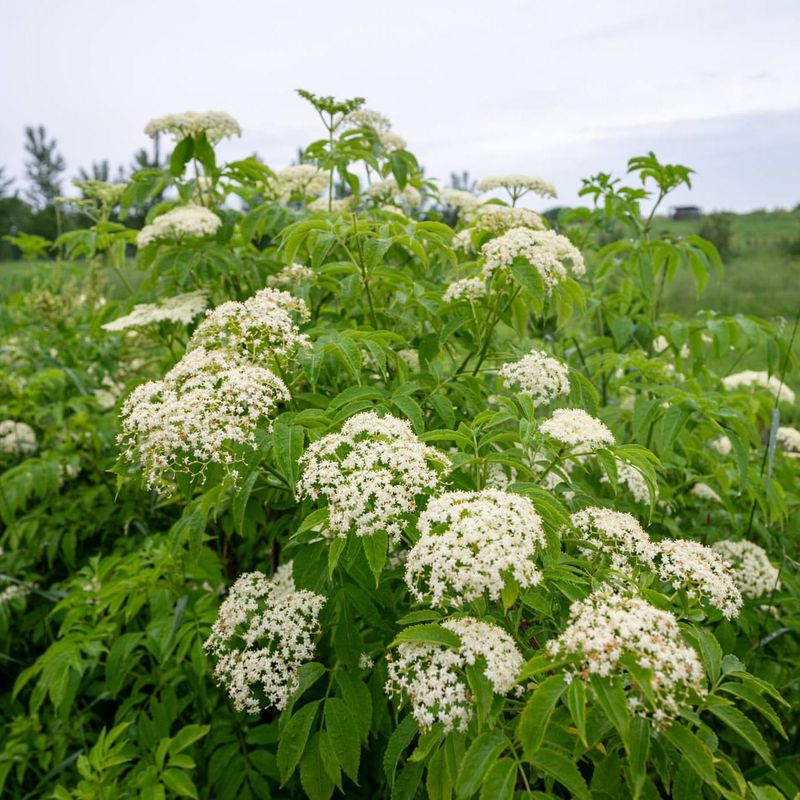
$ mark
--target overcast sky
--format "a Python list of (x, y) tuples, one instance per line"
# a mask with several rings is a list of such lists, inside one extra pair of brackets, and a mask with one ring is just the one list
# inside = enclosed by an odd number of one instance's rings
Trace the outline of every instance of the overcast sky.
[(563, 203), (575, 204), (581, 177), (597, 171), (623, 171), (627, 157), (653, 148), (662, 159), (684, 163), (697, 169), (694, 191), (672, 200), (734, 210), (793, 206), (800, 202), (800, 2), (796, 0), (548, 0), (395, 0), (135, 0), (4, 0), (0, 6), (4, 33), (0, 56), (0, 162), (11, 174), (23, 174), (23, 127), (44, 123), (68, 162), (70, 176), (95, 159), (127, 164), (133, 151), (149, 143), (141, 130), (151, 117), (184, 110), (225, 110), (236, 116), (245, 131), (242, 138), (223, 146), (223, 157), (233, 158), (257, 151), (273, 168), (289, 164), (297, 148), (322, 134), (316, 115), (292, 90), (299, 87), (343, 97), (365, 96), (368, 106), (389, 116), (431, 176), (447, 179), (451, 170), (468, 170), (476, 177), (503, 172), (530, 172), (555, 182)]

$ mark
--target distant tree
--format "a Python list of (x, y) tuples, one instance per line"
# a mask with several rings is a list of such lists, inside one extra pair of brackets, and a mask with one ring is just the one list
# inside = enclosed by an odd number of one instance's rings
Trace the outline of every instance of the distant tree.
[(131, 174), (146, 169), (160, 168), (166, 166), (166, 160), (162, 163), (160, 151), (160, 135), (157, 133), (153, 140), (153, 149), (151, 154), (144, 148), (140, 148), (134, 155), (129, 168)]
[(466, 191), (470, 192), (474, 194), (477, 190), (477, 181), (471, 177), (468, 171), (465, 170), (460, 173), (451, 172), (450, 179), (450, 186), (454, 189)]
[(701, 237), (713, 243), (722, 257), (726, 257), (730, 255), (732, 248), (733, 231), (730, 216), (724, 213), (712, 213), (704, 216), (700, 224), (698, 232)]
[[(93, 162), (89, 170), (82, 168), (79, 169), (79, 178), (84, 181), (93, 180), (108, 182), (112, 182), (110, 163), (105, 159), (99, 162)], [(125, 179), (124, 169), (120, 166), (117, 170), (117, 175), (113, 180), (122, 183)]]
[(12, 184), (14, 183), (14, 178), (5, 178), (5, 167), (0, 166), (0, 198), (6, 197)]
[(53, 204), (54, 200), (61, 192), (62, 181), (61, 177), (66, 168), (66, 164), (63, 157), (57, 152), (57, 142), (54, 138), (48, 141), (44, 126), (39, 125), (37, 129), (29, 125), (25, 130), (26, 141), (25, 149), (31, 158), (25, 163), (26, 175), (32, 185), (26, 193), (35, 209), (41, 209)]

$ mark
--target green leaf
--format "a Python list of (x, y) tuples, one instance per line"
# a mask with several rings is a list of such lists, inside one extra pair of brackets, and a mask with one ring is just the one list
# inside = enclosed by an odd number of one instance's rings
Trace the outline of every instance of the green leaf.
[(607, 717), (619, 733), (624, 743), (627, 739), (630, 717), (624, 690), (621, 686), (597, 675), (591, 675), (591, 684), (597, 698)]
[(300, 779), (303, 789), (310, 800), (329, 800), (333, 793), (334, 783), (326, 770), (326, 767), (320, 747), (320, 732), (315, 732), (303, 754), (300, 763)]
[(566, 703), (573, 721), (577, 729), (582, 742), (587, 747), (589, 746), (586, 736), (586, 720), (587, 716), (586, 705), (586, 689), (584, 681), (579, 679), (573, 679), (568, 686), (566, 694)]
[(480, 794), (480, 800), (512, 800), (517, 776), (517, 764), (512, 758), (504, 758), (494, 763), (484, 779)]
[(428, 764), (426, 780), (426, 787), (428, 800), (451, 800), (453, 788), (453, 784), (452, 779), (447, 761), (445, 748), (440, 748), (431, 758)]
[(383, 762), (384, 772), (388, 783), (393, 786), (398, 761), (401, 755), (411, 743), (416, 735), (418, 729), (416, 721), (410, 715), (405, 717), (391, 735), (384, 753)]
[(172, 740), (167, 751), (172, 754), (176, 754), (181, 752), (192, 744), (206, 735), (209, 731), (211, 726), (207, 725), (191, 724), (181, 729)]
[(420, 643), (439, 644), (454, 648), (460, 647), (461, 641), (459, 637), (451, 631), (436, 623), (427, 623), (406, 628), (399, 632), (390, 647), (393, 647), (402, 642), (413, 642)]
[(685, 758), (690, 765), (703, 781), (713, 786), (716, 782), (716, 778), (712, 753), (703, 741), (682, 724), (678, 723), (673, 723), (661, 733), (662, 737), (672, 744)]
[(366, 741), (369, 734), (372, 722), (372, 696), (368, 686), (358, 677), (346, 671), (340, 670), (336, 672), (336, 681), (341, 691), (343, 700), (355, 719), (362, 740)]
[(554, 750), (543, 748), (535, 752), (532, 762), (534, 767), (560, 783), (568, 789), (572, 796), (581, 800), (591, 800), (591, 795), (584, 779), (571, 759)]
[(162, 772), (160, 777), (164, 784), (180, 797), (190, 797), (197, 800), (198, 794), (195, 785), (187, 773), (178, 769), (168, 768)]
[(472, 701), (477, 713), (478, 731), (482, 728), (487, 719), (493, 698), (493, 686), (485, 674), (485, 669), (475, 663), (467, 665), (465, 670), (468, 684), (472, 695)]
[(339, 697), (328, 697), (325, 702), (325, 725), (328, 732), (331, 745), (343, 770), (354, 782), (358, 784), (358, 773), (361, 751), (359, 731), (356, 719), (347, 706)]
[(298, 472), (298, 461), (303, 451), (304, 433), (301, 427), (284, 423), (280, 421), (276, 421), (273, 428), (272, 437), (275, 460), (279, 471), (286, 481), (294, 493)]
[(186, 137), (179, 142), (174, 149), (170, 157), (170, 171), (173, 176), (180, 177), (183, 173), (185, 166), (192, 157), (194, 153), (194, 141), (192, 137)]
[(533, 755), (539, 748), (543, 742), (547, 726), (558, 700), (567, 688), (563, 675), (559, 674), (548, 677), (536, 688), (520, 716), (517, 731), (517, 737), (522, 745), (525, 758), (530, 761)]
[(371, 571), (375, 579), (375, 585), (378, 586), (382, 572), (384, 566), (387, 558), (388, 542), (388, 534), (384, 531), (379, 531), (371, 535), (362, 537), (361, 538), (365, 555)]
[(641, 796), (647, 779), (647, 767), (650, 744), (650, 726), (648, 721), (641, 717), (636, 717), (631, 721), (629, 737), (626, 746), (629, 755), (628, 764), (632, 778), (631, 783), (634, 800), (638, 800)]
[(460, 765), (455, 787), (457, 800), (464, 800), (472, 796), (480, 786), (489, 767), (497, 758), (508, 743), (502, 730), (494, 730), (482, 734), (476, 738), (470, 746)]
[(285, 784), (292, 775), (298, 764), (305, 748), (316, 713), (321, 701), (315, 701), (300, 708), (287, 723), (280, 736), (277, 754), (277, 762), (281, 777), (281, 786)]
[(772, 761), (769, 746), (753, 722), (742, 713), (739, 709), (716, 698), (710, 698), (706, 709), (723, 722), (734, 732), (771, 767)]

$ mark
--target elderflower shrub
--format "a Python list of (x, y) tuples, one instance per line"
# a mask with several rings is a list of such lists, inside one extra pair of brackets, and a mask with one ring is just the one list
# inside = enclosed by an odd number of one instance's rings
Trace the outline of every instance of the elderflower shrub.
[(659, 542), (656, 558), (656, 569), (660, 579), (677, 589), (682, 589), (690, 600), (697, 599), (720, 610), (727, 619), (736, 618), (742, 605), (742, 595), (736, 585), (732, 575), (721, 556), (709, 547), (693, 541), (677, 539)]
[(256, 433), (260, 425), (267, 429), (279, 403), (289, 402), (290, 394), (282, 380), (266, 368), (254, 365), (231, 350), (207, 350), (201, 346), (188, 352), (160, 381), (152, 381), (139, 385), (124, 402), (121, 413), (121, 430), (118, 440), (124, 460), (141, 468), (148, 486), (160, 489), (167, 488), (179, 473), (203, 479), (210, 464), (219, 465), (234, 479), (239, 478), (239, 467), (247, 462), (246, 451), (256, 447)]
[(528, 228), (540, 231), (546, 229), (543, 220), (537, 213), (529, 209), (503, 206), (495, 204), (487, 204), (480, 207), (471, 215), (471, 219), (477, 230), (498, 233), (514, 228)]
[(198, 112), (187, 111), (181, 114), (172, 114), (153, 119), (145, 126), (145, 133), (149, 136), (154, 138), (160, 133), (166, 133), (171, 135), (178, 141), (188, 137), (195, 137), (202, 133), (206, 136), (209, 142), (215, 143), (223, 139), (241, 135), (242, 131), (238, 122), (229, 114), (220, 111)]
[(534, 586), (541, 581), (542, 575), (535, 563), (536, 553), (545, 545), (541, 518), (528, 498), (490, 488), (479, 492), (448, 492), (429, 501), (417, 524), (421, 536), (408, 553), (405, 564), (405, 579), (410, 592), (418, 601), (426, 601), (432, 606), (460, 606), (485, 594), (492, 600), (497, 601), (508, 580), (513, 579), (522, 589)]
[(304, 301), (286, 292), (265, 287), (244, 302), (229, 301), (208, 312), (192, 336), (190, 347), (219, 348), (234, 351), (256, 363), (263, 359), (278, 357), (284, 358), (309, 345), (308, 337), (300, 333), (294, 318), (308, 319), (309, 311)]
[(456, 302), (460, 300), (477, 301), (486, 295), (486, 284), (484, 279), (475, 277), (477, 278), (465, 278), (454, 281), (448, 285), (443, 295), (443, 301), (447, 303)]
[(777, 443), (787, 456), (794, 457), (800, 456), (800, 430), (789, 426), (779, 426), (776, 432), (776, 439)]
[(755, 543), (747, 540), (724, 540), (713, 543), (712, 548), (723, 560), (743, 598), (756, 599), (772, 593), (780, 588), (779, 571), (770, 561), (767, 552)]
[(145, 226), (139, 233), (137, 237), (137, 246), (142, 249), (154, 243), (166, 240), (181, 241), (187, 238), (200, 238), (214, 236), (221, 224), (221, 219), (213, 212), (208, 209), (198, 206), (186, 206), (173, 209), (155, 218), (151, 224)]
[[(621, 459), (615, 459), (618, 483), (625, 486), (630, 492), (633, 498), (636, 503), (645, 504), (650, 503), (650, 489), (641, 471), (632, 465)], [(608, 476), (604, 476), (601, 479), (602, 484), (611, 482)]]
[(274, 275), (269, 276), (267, 280), (268, 286), (283, 289), (291, 289), (299, 284), (312, 282), (315, 276), (313, 270), (304, 265), (293, 263), (282, 268), (279, 272)]
[(465, 211), (469, 211), (477, 208), (481, 202), (479, 198), (471, 192), (463, 190), (451, 188), (442, 188), (439, 193), (440, 199), (447, 205)]
[(573, 409), (556, 409), (550, 417), (540, 427), (541, 432), (565, 446), (570, 448), (595, 450), (615, 443), (613, 435), (606, 425), (583, 410)]
[(542, 197), (551, 198), (557, 198), (557, 193), (553, 184), (539, 177), (521, 174), (510, 174), (506, 175), (492, 176), (479, 180), (477, 187), (478, 191), (486, 192), (502, 188), (506, 190), (515, 200), (530, 191)]
[(482, 252), (484, 257), (483, 276), (488, 279), (499, 273), (509, 270), (516, 259), (524, 259), (536, 268), (548, 292), (568, 276), (568, 263), (576, 276), (580, 277), (585, 274), (585, 264), (582, 256), (566, 237), (551, 231), (538, 231), (527, 228), (516, 227), (483, 245)]
[(419, 206), (422, 201), (422, 197), (418, 189), (408, 184), (402, 188), (394, 177), (389, 178), (371, 183), (367, 188), (365, 193), (369, 197), (374, 199), (381, 204), (406, 204), (413, 208)]
[(373, 412), (365, 412), (349, 418), (338, 433), (329, 434), (312, 443), (303, 454), (300, 461), (301, 473), (298, 485), (298, 497), (323, 498), (327, 499), (330, 529), (337, 535), (342, 536), (352, 533), (362, 538), (385, 530), (391, 538), (398, 539), (403, 535), (402, 517), (415, 511), (418, 496), (432, 492), (441, 483), (439, 470), (429, 465), (431, 461), (440, 469), (446, 469), (450, 462), (443, 453), (419, 441), (408, 422), (389, 415), (380, 416)]
[(325, 190), (329, 186), (330, 174), (311, 164), (300, 164), (287, 167), (276, 173), (276, 180), (272, 187), (272, 191), (276, 197), (286, 203), (295, 196), (308, 196), (315, 197)]
[(781, 401), (789, 405), (794, 405), (796, 397), (795, 392), (787, 386), (776, 376), (764, 371), (745, 370), (741, 372), (729, 375), (722, 379), (722, 384), (725, 389), (731, 391), (743, 388), (764, 388)]
[(497, 626), (468, 617), (444, 621), (442, 627), (455, 634), (460, 641), (457, 647), (424, 643), (402, 643), (388, 662), (386, 690), (389, 695), (409, 698), (414, 719), (423, 731), (429, 729), (436, 723), (440, 723), (445, 731), (465, 731), (474, 713), (465, 674), (466, 667), (475, 665), (487, 680), (493, 693), (503, 695), (511, 691), (523, 662), (522, 658), (511, 636)]
[(533, 350), (517, 362), (505, 364), (500, 368), (500, 373), (507, 383), (518, 386), (521, 394), (531, 397), (535, 405), (546, 404), (561, 396), (569, 394), (570, 390), (569, 373), (567, 366), (562, 362), (538, 350)]
[(718, 493), (706, 483), (700, 482), (694, 485), (691, 490), (691, 494), (704, 500), (721, 504), (722, 500)]
[(572, 514), (570, 518), (571, 524), (581, 540), (585, 541), (588, 546), (582, 549), (588, 554), (597, 551), (610, 555), (612, 569), (628, 574), (637, 566), (652, 566), (658, 548), (652, 541), (637, 519), (630, 514), (609, 509), (593, 506)]
[[(676, 619), (670, 612), (659, 609), (639, 597), (617, 592), (610, 587), (603, 587), (586, 599), (571, 605), (568, 625), (558, 637), (548, 642), (547, 651), (551, 657), (575, 662), (573, 670), (565, 672), (565, 679), (589, 681), (592, 676), (620, 679), (626, 687), (628, 708), (636, 715), (649, 716), (657, 723), (663, 724), (677, 716), (682, 708), (690, 704), (694, 697), (705, 694), (703, 668), (698, 653), (684, 641)], [(642, 672), (651, 676), (648, 690), (640, 676)]]
[(109, 331), (121, 331), (167, 322), (171, 322), (188, 325), (205, 310), (208, 302), (206, 291), (199, 290), (194, 292), (182, 294), (155, 303), (135, 305), (130, 313), (102, 325), (103, 329)]
[(26, 423), (9, 419), (0, 421), (0, 452), (10, 453), (14, 455), (29, 455), (35, 453), (38, 449), (38, 441), (34, 429)]
[(214, 678), (226, 689), (237, 710), (255, 714), (269, 705), (282, 710), (299, 685), (299, 666), (314, 657), (314, 637), (318, 630), (318, 617), (326, 598), (312, 591), (296, 589), (290, 562), (280, 567), (271, 579), (259, 572), (242, 574), (233, 585), (219, 609), (219, 614), (203, 647), (216, 659)]
[[(391, 130), (343, 122), (365, 102), (302, 93), (322, 127), (283, 179), (256, 156), (223, 163), (208, 125), (178, 139), (165, 168), (155, 165), (132, 176), (120, 200), (85, 197), (63, 209), (66, 233), (54, 245), (58, 263), (27, 264), (33, 288), (0, 299), (0, 418), (35, 429), (37, 451), (3, 452), (0, 487), (0, 639), (6, 680), (0, 690), (0, 793), (5, 797), (280, 797), (292, 800), (344, 797), (655, 797), (692, 793), (709, 798), (796, 795), (793, 736), (800, 699), (796, 646), (798, 473), (783, 428), (797, 427), (797, 408), (758, 385), (722, 391), (732, 363), (795, 385), (790, 325), (708, 311), (686, 315), (668, 294), (674, 276), (691, 273), (701, 291), (705, 273), (722, 267), (711, 244), (641, 213), (691, 179), (687, 169), (649, 155), (630, 160), (631, 181), (600, 173), (582, 184), (583, 207), (547, 215), (546, 225), (515, 201), (541, 185), (515, 175), (498, 186), (511, 206), (444, 191)], [(728, 536), (759, 541), (781, 560), (780, 586), (726, 619), (735, 601), (728, 578), (746, 594), (733, 559), (689, 547)], [(163, 196), (214, 215), (200, 235), (173, 233), (129, 257), (145, 209), (160, 209)], [(100, 327), (138, 305), (153, 319), (178, 296), (202, 290), (215, 307), (195, 340), (186, 340), (198, 315), (108, 334)], [(569, 376), (542, 408), (540, 374), (521, 369), (530, 352), (557, 356)], [(35, 262), (52, 243), (14, 237)], [(725, 502), (706, 503), (689, 489), (709, 485)], [(487, 279), (485, 247), (502, 263)], [(725, 435), (727, 457), (711, 444)]]

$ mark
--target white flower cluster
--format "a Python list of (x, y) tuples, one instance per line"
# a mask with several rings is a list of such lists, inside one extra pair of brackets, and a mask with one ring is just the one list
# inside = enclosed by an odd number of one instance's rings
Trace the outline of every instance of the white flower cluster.
[(312, 164), (300, 164), (287, 167), (277, 172), (275, 181), (271, 184), (270, 188), (274, 195), (283, 202), (288, 202), (293, 195), (313, 196), (315, 197), (328, 188), (330, 179), (330, 172), (323, 170)]
[(376, 111), (365, 108), (359, 108), (349, 113), (342, 121), (346, 126), (355, 128), (360, 127), (370, 128), (378, 132), (388, 132), (392, 129), (392, 124), (390, 119)]
[(658, 546), (656, 570), (660, 579), (678, 589), (684, 589), (689, 599), (699, 599), (708, 603), (720, 610), (727, 619), (736, 618), (742, 605), (742, 597), (722, 557), (712, 549), (697, 542), (681, 539), (661, 541)]
[[(633, 496), (634, 502), (646, 504), (650, 502), (650, 495), (649, 488), (642, 473), (630, 463), (616, 457), (616, 462), (618, 483), (627, 487)], [(601, 483), (610, 483), (609, 478), (604, 475), (601, 479)]]
[(492, 176), (480, 180), (477, 186), (478, 191), (485, 192), (501, 188), (506, 189), (513, 197), (519, 197), (528, 192), (532, 192), (542, 197), (549, 198), (557, 198), (557, 193), (553, 184), (539, 177), (520, 174)]
[(462, 210), (469, 210), (477, 208), (480, 204), (480, 199), (471, 192), (463, 190), (451, 188), (442, 188), (439, 193), (441, 199), (447, 205)]
[(384, 530), (397, 540), (404, 527), (398, 522), (401, 516), (415, 511), (417, 497), (436, 488), (440, 482), (438, 472), (427, 464), (431, 460), (447, 468), (450, 462), (440, 451), (419, 441), (408, 422), (387, 414), (383, 416), (371, 411), (357, 414), (345, 422), (340, 433), (329, 434), (310, 444), (299, 460), (302, 471), (297, 487), (298, 497), (326, 498), (329, 506), (329, 523), (332, 531), (342, 536), (352, 533), (362, 537)]
[(463, 300), (474, 301), (478, 300), (486, 295), (486, 287), (484, 278), (473, 277), (461, 279), (451, 282), (447, 287), (443, 295), (443, 302), (448, 303)]
[(779, 426), (776, 432), (776, 442), (782, 449), (785, 455), (792, 457), (800, 457), (800, 431), (793, 427), (785, 426)]
[(7, 419), (0, 422), (0, 451), (17, 455), (32, 455), (38, 450), (38, 443), (35, 431), (32, 427), (25, 423)]
[(292, 263), (283, 267), (278, 273), (269, 276), (267, 280), (268, 286), (289, 289), (300, 283), (307, 283), (313, 281), (315, 274), (312, 269), (304, 265), (296, 263)]
[(176, 141), (205, 132), (208, 141), (214, 143), (224, 138), (229, 138), (235, 135), (241, 137), (242, 130), (238, 122), (230, 115), (224, 112), (214, 111), (207, 112), (186, 112), (182, 114), (171, 114), (151, 120), (145, 128), (145, 133), (149, 136), (154, 138), (158, 133), (167, 133), (173, 136)]
[(199, 347), (186, 353), (162, 380), (148, 382), (137, 387), (125, 401), (121, 413), (122, 430), (117, 440), (128, 463), (140, 463), (149, 487), (165, 486), (178, 473), (202, 476), (209, 464), (221, 464), (236, 481), (239, 474), (236, 466), (246, 457), (238, 451), (255, 445), (257, 426), (269, 421), (279, 403), (290, 400), (289, 391), (283, 382), (269, 370), (255, 365), (230, 350), (209, 350)]
[(119, 203), (128, 184), (126, 183), (116, 183), (94, 179), (84, 180), (73, 179), (72, 183), (81, 191), (85, 198), (96, 199), (101, 205), (111, 208)]
[(454, 250), (460, 250), (465, 252), (469, 252), (473, 249), (472, 236), (475, 228), (471, 227), (469, 228), (465, 228), (454, 235), (451, 243)]
[(386, 152), (392, 152), (398, 150), (404, 150), (407, 146), (407, 142), (405, 138), (392, 131), (378, 131), (378, 137), (381, 144)]
[(704, 695), (704, 672), (697, 652), (683, 640), (677, 621), (671, 613), (658, 609), (639, 597), (615, 592), (611, 587), (605, 587), (571, 606), (568, 626), (557, 639), (548, 642), (547, 650), (551, 656), (560, 658), (579, 657), (578, 677), (586, 681), (592, 675), (626, 680), (623, 656), (633, 656), (638, 666), (649, 671), (654, 701), (653, 707), (636, 680), (629, 682), (626, 688), (629, 706), (636, 715), (652, 717), (655, 722), (665, 723), (674, 718), (694, 694)]
[(780, 587), (779, 570), (772, 565), (765, 550), (753, 542), (746, 540), (724, 540), (713, 543), (712, 548), (725, 562), (737, 587), (745, 598), (755, 599), (770, 594)]
[(395, 352), (399, 360), (403, 362), (411, 371), (416, 372), (420, 371), (420, 359), (418, 351), (412, 348), (404, 348)]
[(5, 605), (17, 599), (26, 597), (35, 586), (35, 584), (13, 583), (1, 591), (0, 592), (0, 606)]
[(228, 348), (256, 361), (270, 357), (286, 357), (295, 352), (297, 348), (309, 346), (308, 337), (300, 333), (292, 314), (305, 320), (310, 314), (304, 301), (286, 292), (266, 287), (244, 302), (228, 301), (208, 312), (206, 317), (197, 328), (190, 342), (190, 347), (203, 346), (210, 349), (218, 347)]
[(614, 436), (604, 423), (581, 409), (556, 409), (550, 418), (541, 424), (540, 428), (541, 432), (561, 443), (571, 447), (582, 446), (592, 450), (614, 444)]
[(541, 351), (534, 349), (518, 361), (505, 364), (501, 367), (500, 372), (505, 381), (518, 385), (522, 394), (531, 397), (536, 405), (548, 403), (560, 396), (569, 394), (570, 390), (569, 373), (567, 365)]
[(771, 376), (765, 371), (757, 371), (747, 370), (742, 372), (733, 374), (723, 378), (722, 382), (725, 389), (731, 390), (743, 387), (758, 387), (765, 388), (773, 394), (778, 399), (791, 405), (795, 403), (795, 392), (783, 383), (775, 376)]
[(721, 503), (722, 501), (718, 493), (707, 484), (702, 482), (697, 482), (692, 488), (690, 493), (702, 499), (718, 503)]
[(271, 580), (260, 572), (245, 573), (238, 578), (220, 607), (218, 617), (204, 648), (217, 658), (214, 676), (218, 683), (225, 687), (237, 710), (256, 714), (269, 705), (282, 710), (299, 685), (298, 671), (301, 664), (314, 657), (314, 637), (318, 630), (318, 617), (326, 597), (307, 590), (298, 590), (294, 585), (291, 562), (278, 568)]
[(343, 213), (349, 211), (353, 207), (356, 197), (352, 195), (342, 198), (331, 198), (329, 207), (329, 200), (327, 196), (320, 197), (308, 203), (307, 208), (313, 212), (328, 212), (329, 210), (333, 213)]
[[(594, 506), (583, 509), (571, 516), (571, 523), (581, 539), (592, 545), (594, 549), (610, 555), (612, 568), (626, 574), (630, 573), (632, 566), (636, 564), (652, 565), (657, 548), (639, 522), (630, 514)], [(591, 554), (593, 549), (582, 548), (584, 553)]]
[(156, 324), (167, 321), (188, 325), (205, 310), (207, 303), (207, 293), (201, 290), (178, 295), (152, 304), (137, 304), (129, 314), (102, 325), (102, 329), (109, 331), (119, 331)]
[(174, 240), (179, 241), (185, 238), (201, 238), (214, 235), (222, 223), (220, 218), (213, 212), (203, 207), (190, 205), (173, 209), (155, 218), (153, 222), (143, 227), (137, 235), (137, 246), (142, 249), (154, 242), (165, 240)]
[(422, 730), (426, 730), (441, 721), (446, 732), (453, 730), (465, 731), (473, 714), (473, 701), (464, 673), (466, 666), (482, 662), (483, 672), (497, 694), (507, 694), (513, 687), (523, 663), (522, 657), (511, 636), (498, 626), (467, 617), (460, 619), (443, 621), (442, 626), (456, 634), (461, 640), (460, 648), (450, 648), (437, 644), (404, 642), (399, 645), (396, 657), (388, 656), (387, 694), (409, 697), (413, 716)]
[(394, 177), (390, 177), (370, 184), (365, 191), (365, 195), (377, 199), (380, 203), (401, 204), (404, 202), (413, 207), (419, 206), (422, 202), (422, 197), (419, 191), (408, 183), (402, 190)]
[(528, 228), (536, 230), (544, 230), (545, 226), (540, 215), (529, 209), (505, 206), (494, 204), (486, 204), (477, 209), (472, 217), (475, 227), (481, 230), (495, 233), (505, 231), (514, 228)]
[(526, 259), (538, 272), (548, 293), (568, 275), (566, 261), (571, 264), (573, 273), (579, 277), (585, 274), (585, 265), (582, 255), (567, 238), (549, 230), (541, 231), (517, 227), (490, 241), (483, 245), (482, 250), (485, 260), (483, 276), (490, 279), (496, 272), (509, 269), (517, 258)]
[(730, 454), (732, 450), (732, 443), (728, 436), (723, 435), (715, 439), (711, 442), (711, 446), (722, 456), (726, 456)]
[(512, 577), (523, 589), (538, 584), (542, 576), (534, 561), (536, 552), (545, 544), (542, 521), (530, 500), (526, 497), (491, 488), (476, 492), (454, 491), (431, 499), (417, 524), (421, 537), (407, 554), (405, 580), (412, 595), (419, 601), (427, 600), (432, 606), (459, 606), (485, 595), (497, 601), (508, 578)]

